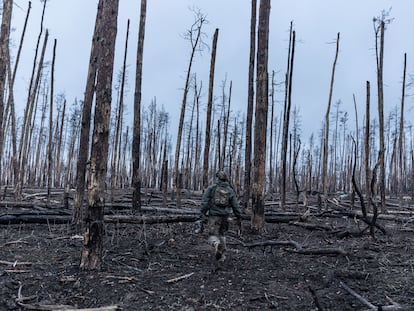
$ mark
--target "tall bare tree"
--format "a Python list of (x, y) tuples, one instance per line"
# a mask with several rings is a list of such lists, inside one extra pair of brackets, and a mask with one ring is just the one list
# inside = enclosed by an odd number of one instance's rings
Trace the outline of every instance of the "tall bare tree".
[(146, 12), (147, 0), (141, 0), (140, 19), (138, 38), (137, 54), (135, 83), (134, 104), (134, 122), (133, 131), (132, 154), (133, 175), (132, 176), (133, 197), (132, 206), (134, 212), (140, 212), (141, 208), (141, 198), (140, 194), (141, 184), (140, 159), (141, 146), (141, 134), (140, 130), (141, 122), (141, 101), (142, 79), (143, 50), (144, 46), (145, 28)]
[(103, 252), (104, 225), (105, 185), (107, 170), (109, 132), (112, 92), (112, 82), (115, 48), (115, 43), (117, 31), (117, 21), (119, 0), (105, 0), (102, 10), (102, 15), (101, 26), (105, 31), (100, 32), (102, 39), (99, 46), (100, 52), (98, 60), (96, 87), (96, 100), (90, 164), (90, 179), (88, 185), (88, 208), (85, 226), (83, 245), (80, 267), (87, 270), (100, 270), (102, 266), (103, 260), (102, 256)]
[(403, 140), (404, 132), (404, 120), (405, 92), (406, 78), (407, 56), (405, 52), (404, 54), (403, 77), (402, 85), (401, 106), (400, 111), (399, 136), (398, 140), (399, 160), (399, 176), (398, 180), (399, 184), (398, 190), (400, 198), (400, 203), (402, 198), (401, 197), (404, 189), (403, 184), (404, 186), (403, 178), (404, 180), (403, 172), (404, 162), (403, 164), (404, 144)]
[(3, 144), (3, 138), (4, 134), (3, 125), (4, 106), (5, 90), (5, 85), (7, 74), (8, 68), (11, 64), (8, 62), (9, 56), (9, 43), (11, 23), (12, 12), (13, 4), (13, 0), (3, 0), (3, 10), (1, 26), (0, 35), (0, 177), (2, 173), (1, 168), (2, 164)]
[(104, 0), (100, 0), (98, 4), (95, 26), (92, 41), (86, 85), (85, 90), (85, 95), (83, 104), (79, 142), (79, 147), (77, 160), (76, 177), (76, 190), (72, 216), (72, 223), (79, 226), (81, 224), (83, 216), (83, 206), (86, 178), (87, 163), (89, 154), (90, 138), (91, 113), (92, 109), (96, 83), (97, 64), (99, 53), (99, 44), (102, 39), (100, 33), (100, 24)]
[(365, 159), (365, 189), (367, 205), (367, 209), (370, 210), (371, 195), (370, 182), (371, 178), (370, 163), (370, 82), (366, 80), (366, 97), (365, 130), (364, 147)]
[(203, 162), (203, 181), (202, 183), (203, 189), (207, 187), (208, 183), (209, 161), (210, 146), (211, 136), (210, 132), (211, 130), (211, 121), (213, 100), (214, 78), (216, 53), (219, 29), (217, 28), (215, 31), (213, 38), (212, 47), (210, 66), (209, 81), (208, 99), (207, 106), (206, 127), (205, 134), (205, 140)]
[(374, 19), (375, 35), (375, 49), (376, 53), (377, 73), (378, 102), (378, 110), (379, 132), (380, 147), (379, 158), (380, 173), (379, 184), (380, 193), (381, 201), (381, 209), (384, 213), (386, 209), (385, 192), (386, 188), (385, 181), (385, 148), (384, 125), (384, 105), (383, 82), (383, 70), (384, 48), (385, 16), (384, 12), (379, 19)]
[(130, 25), (130, 21), (128, 18), (127, 25), (127, 29), (126, 33), (124, 53), (123, 66), (121, 75), (121, 79), (117, 111), (115, 121), (116, 123), (114, 135), (113, 154), (111, 164), (111, 187), (112, 189), (116, 186), (118, 178), (117, 177), (118, 172), (117, 167), (117, 163), (119, 163), (119, 150), (120, 150), (119, 146), (121, 138), (122, 130), (123, 111), (124, 99), (125, 82), (126, 74), (126, 63), (128, 47), (129, 29)]
[[(16, 118), (15, 112), (14, 97), (14, 83), (18, 66), (23, 45), (23, 43), (27, 27), (28, 19), (30, 14), (31, 6), (31, 1), (28, 2), (28, 8), (21, 36), (18, 50), (13, 71), (12, 73), (11, 70), (10, 65), (8, 69), (10, 71), (9, 76), (10, 77), (9, 90), (7, 105), (9, 107), (11, 123), (11, 131), (13, 152), (12, 161), (13, 169), (14, 183), (18, 182), (18, 177), (19, 173), (18, 171), (19, 167), (18, 162), (17, 139)], [(10, 50), (8, 56), (8, 63), (10, 63)], [(15, 193), (16, 196), (16, 190)]]
[(335, 75), (336, 65), (338, 57), (339, 51), (339, 47), (340, 33), (338, 32), (337, 36), (336, 45), (336, 49), (335, 56), (332, 68), (329, 95), (328, 100), (328, 104), (325, 116), (324, 131), (323, 155), (323, 160), (322, 185), (324, 197), (324, 207), (327, 208), (328, 186), (328, 158), (329, 136), (329, 122), (330, 110), (332, 101), (334, 81)]
[(53, 159), (52, 155), (53, 147), (53, 134), (52, 136), (53, 128), (53, 112), (54, 90), (54, 73), (55, 69), (56, 49), (57, 41), (55, 38), (54, 42), (53, 51), (52, 63), (51, 74), (50, 94), (49, 117), (49, 130), (48, 153), (48, 172), (47, 195), (47, 199), (48, 205), (50, 202), (50, 195), (52, 183), (52, 177)]
[(293, 74), (293, 66), (295, 46), (295, 31), (293, 31), (293, 24), (291, 21), (290, 30), (290, 35), (288, 53), (288, 58), (286, 75), (285, 80), (285, 98), (283, 116), (283, 125), (282, 140), (281, 159), (280, 194), (280, 205), (283, 210), (286, 202), (286, 189), (287, 167), (287, 158), (288, 142), (289, 128), (291, 109), (292, 80)]
[(203, 44), (202, 39), (202, 30), (203, 26), (207, 23), (206, 16), (200, 12), (198, 10), (195, 14), (195, 20), (190, 29), (186, 32), (185, 37), (191, 44), (191, 52), (187, 70), (182, 102), (179, 122), (178, 129), (176, 147), (174, 161), (174, 182), (175, 190), (177, 195), (176, 200), (178, 208), (180, 206), (181, 184), (180, 179), (179, 162), (181, 146), (181, 142), (183, 133), (184, 120), (188, 93), (190, 85), (191, 70), (196, 52), (201, 49)]
[(256, 38), (257, 6), (257, 0), (252, 0), (251, 5), (250, 37), (249, 67), (248, 74), (248, 97), (246, 117), (245, 161), (244, 165), (245, 167), (244, 180), (243, 205), (243, 209), (246, 213), (247, 209), (248, 211), (251, 189), (251, 172), (252, 166), (251, 162), (252, 152), (252, 127), (253, 117), (254, 95), (254, 79), (255, 57)]
[(266, 147), (268, 108), (268, 52), (269, 32), (270, 0), (260, 0), (259, 14), (258, 37), (257, 64), (256, 99), (255, 119), (254, 138), (254, 161), (253, 176), (252, 199), (252, 229), (256, 231), (261, 231), (264, 227), (264, 205), (266, 182)]

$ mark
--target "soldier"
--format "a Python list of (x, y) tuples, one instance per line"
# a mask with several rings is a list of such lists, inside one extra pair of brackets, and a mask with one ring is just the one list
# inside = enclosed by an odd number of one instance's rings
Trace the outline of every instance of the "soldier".
[(224, 171), (219, 171), (216, 175), (216, 181), (205, 190), (202, 199), (200, 213), (201, 211), (201, 221), (208, 224), (209, 243), (215, 248), (215, 259), (218, 261), (223, 262), (225, 258), (226, 244), (225, 233), (227, 232), (229, 225), (229, 216), (232, 210), (238, 221), (240, 227), (241, 223), (241, 213), (235, 192), (228, 182), (228, 178)]

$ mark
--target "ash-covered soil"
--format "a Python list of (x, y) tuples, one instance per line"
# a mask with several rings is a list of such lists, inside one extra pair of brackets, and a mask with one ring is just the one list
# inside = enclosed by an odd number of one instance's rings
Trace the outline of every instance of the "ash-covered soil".
[[(105, 235), (104, 269), (100, 272), (80, 271), (79, 266), (82, 237), (71, 230), (69, 225), (37, 224), (2, 225), (0, 229), (0, 310), (51, 310), (61, 308), (93, 308), (115, 306), (123, 310), (366, 310), (363, 299), (376, 306), (398, 304), (414, 306), (414, 249), (413, 226), (408, 219), (406, 223), (386, 220), (378, 221), (387, 231), (387, 235), (377, 232), (375, 241), (368, 233), (358, 237), (339, 237), (334, 228), (363, 228), (364, 224), (348, 217), (310, 217), (305, 222), (319, 225), (323, 229), (307, 228), (290, 223), (267, 223), (265, 232), (259, 235), (249, 232), (249, 222), (244, 220), (242, 236), (237, 235), (237, 228), (232, 224), (228, 236), (228, 250), (225, 264), (217, 266), (207, 243), (207, 233), (195, 234), (193, 223), (185, 223), (145, 225), (123, 224), (107, 224)], [(309, 254), (299, 251), (292, 240), (305, 250), (341, 250), (345, 253)], [(284, 243), (265, 246), (252, 246), (252, 242), (277, 241)], [(353, 291), (363, 298), (359, 299), (349, 293)]]

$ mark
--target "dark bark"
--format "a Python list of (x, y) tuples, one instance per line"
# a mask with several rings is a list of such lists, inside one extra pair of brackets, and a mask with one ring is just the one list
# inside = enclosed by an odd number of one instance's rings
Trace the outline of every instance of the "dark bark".
[(379, 128), (380, 150), (380, 160), (379, 158), (380, 174), (379, 183), (381, 202), (381, 208), (382, 212), (386, 212), (385, 190), (386, 192), (385, 179), (385, 148), (384, 125), (384, 106), (383, 83), (383, 74), (384, 44), (385, 22), (383, 18), (379, 24), (379, 28), (375, 31), (380, 32), (380, 40), (378, 48), (378, 33), (376, 33), (376, 40), (375, 45), (376, 49), (377, 71), (377, 77), (378, 99), (378, 112)]
[(251, 171), (252, 167), (251, 163), (252, 151), (252, 125), (253, 117), (254, 95), (254, 71), (255, 63), (256, 31), (256, 22), (257, 0), (252, 0), (251, 10), (250, 33), (250, 50), (249, 61), (248, 84), (248, 99), (246, 117), (245, 161), (244, 185), (243, 198), (243, 209), (245, 212), (248, 210), (251, 191)]
[(203, 167), (203, 181), (202, 186), (204, 190), (208, 185), (209, 160), (210, 147), (211, 135), (210, 133), (211, 129), (211, 119), (213, 100), (214, 79), (215, 63), (218, 37), (219, 29), (216, 29), (214, 35), (212, 45), (212, 49), (210, 65), (209, 84), (208, 96), (207, 109), (206, 121), (205, 142), (204, 148)]
[(119, 178), (118, 179), (119, 172), (116, 164), (120, 162), (119, 157), (120, 145), (122, 130), (123, 111), (124, 99), (124, 95), (126, 72), (126, 63), (128, 47), (129, 29), (130, 25), (130, 21), (128, 18), (127, 24), (127, 28), (125, 42), (124, 55), (122, 73), (118, 104), (116, 118), (115, 123), (116, 121), (116, 126), (114, 136), (114, 142), (112, 148), (113, 152), (111, 164), (111, 187), (112, 189), (118, 186), (118, 182)]
[[(3, 0), (3, 6), (2, 19), (0, 33), (0, 176), (2, 176), (2, 170), (1, 172), (2, 162), (3, 147), (4, 137), (3, 123), (4, 109), (4, 99), (6, 80), (8, 69), (10, 65), (9, 58), (9, 42), (11, 25), (11, 21), (13, 5), (13, 0)], [(10, 76), (8, 83), (11, 83)]]
[(367, 206), (367, 210), (370, 210), (371, 195), (370, 184), (370, 175), (371, 177), (370, 168), (370, 83), (368, 80), (366, 83), (366, 111), (365, 136), (364, 140), (365, 156), (365, 189)]
[(80, 267), (87, 270), (98, 270), (102, 269), (103, 257), (104, 220), (103, 220), (105, 200), (105, 183), (107, 171), (110, 120), (112, 89), (112, 81), (114, 61), (115, 43), (117, 31), (117, 20), (119, 0), (109, 0), (104, 2), (101, 25), (105, 31), (101, 31), (102, 39), (99, 46), (100, 52), (98, 60), (96, 91), (96, 104), (94, 118), (94, 125), (92, 141), (90, 167), (90, 179), (88, 185), (88, 208), (85, 225), (83, 246)]
[(254, 137), (254, 161), (253, 176), (252, 199), (252, 229), (256, 231), (262, 231), (264, 227), (264, 200), (266, 185), (266, 147), (268, 104), (268, 54), (269, 32), (270, 0), (260, 0), (258, 36), (257, 69), (256, 94), (255, 124)]
[(97, 63), (99, 55), (99, 50), (98, 46), (102, 39), (100, 33), (101, 32), (100, 27), (101, 18), (104, 0), (99, 0), (95, 24), (94, 35), (93, 35), (86, 86), (82, 112), (82, 117), (79, 141), (79, 148), (77, 160), (76, 177), (76, 190), (72, 223), (79, 226), (82, 222), (84, 211), (83, 205), (86, 180), (87, 162), (88, 160), (90, 143), (89, 139), (90, 135), (91, 113), (95, 91), (96, 81)]
[(283, 120), (282, 146), (281, 153), (281, 165), (280, 188), (280, 205), (283, 210), (285, 208), (286, 200), (287, 159), (287, 150), (289, 130), (290, 117), (291, 105), (291, 89), (293, 70), (293, 64), (295, 44), (295, 31), (292, 30), (292, 21), (291, 23), (290, 30), (290, 34), (288, 54), (288, 62), (286, 75), (285, 82), (285, 98)]
[(52, 156), (53, 146), (53, 112), (54, 90), (54, 72), (55, 68), (56, 50), (57, 41), (55, 38), (54, 42), (53, 51), (52, 63), (51, 74), (50, 98), (49, 113), (49, 130), (48, 153), (48, 172), (47, 195), (47, 202), (50, 203), (50, 193), (52, 185), (52, 172), (53, 164), (54, 160)]
[(133, 131), (132, 154), (133, 175), (132, 180), (133, 195), (132, 206), (134, 212), (139, 213), (141, 212), (141, 199), (140, 195), (141, 183), (140, 158), (141, 148), (141, 133), (140, 129), (141, 125), (141, 112), (142, 78), (143, 55), (145, 31), (146, 12), (147, 0), (141, 0), (140, 19), (138, 38), (137, 54), (135, 83), (134, 104), (134, 126)]
[(329, 135), (329, 121), (330, 111), (333, 93), (334, 80), (335, 76), (335, 72), (339, 51), (339, 46), (340, 32), (337, 35), (335, 56), (332, 69), (329, 94), (327, 110), (326, 111), (325, 117), (323, 153), (323, 164), (322, 181), (322, 185), (324, 197), (324, 208), (327, 209), (328, 185), (328, 157)]

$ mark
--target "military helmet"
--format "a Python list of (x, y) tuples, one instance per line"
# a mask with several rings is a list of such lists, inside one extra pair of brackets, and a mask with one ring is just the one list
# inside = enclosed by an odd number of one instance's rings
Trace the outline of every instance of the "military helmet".
[(216, 173), (216, 177), (220, 180), (224, 181), (228, 181), (228, 178), (226, 174), (223, 170), (221, 170)]

